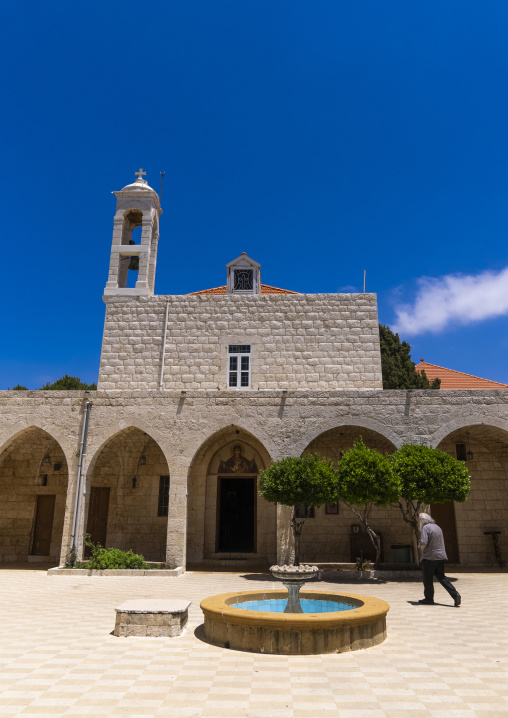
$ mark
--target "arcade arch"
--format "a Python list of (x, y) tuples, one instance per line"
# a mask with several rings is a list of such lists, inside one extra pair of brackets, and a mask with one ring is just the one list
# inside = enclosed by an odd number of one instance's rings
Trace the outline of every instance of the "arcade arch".
[(250, 433), (236, 426), (230, 425), (211, 436), (196, 453), (189, 471), (188, 489), (187, 540), (187, 564), (191, 566), (206, 565), (214, 566), (225, 565), (251, 565), (276, 561), (276, 507), (264, 501), (258, 494), (259, 472), (271, 463), (271, 458), (262, 443)]
[(94, 543), (142, 554), (146, 560), (165, 562), (165, 556), (169, 492), (169, 471), (166, 459), (159, 445), (150, 435), (134, 427), (129, 427), (112, 436), (96, 454), (88, 472), (88, 486), (85, 513), (85, 529)]
[[(315, 508), (314, 517), (306, 520), (300, 540), (301, 561), (306, 563), (319, 562), (353, 562), (362, 551), (368, 557), (373, 550), (368, 536), (352, 534), (352, 526), (358, 524), (357, 518), (346, 505), (339, 502), (337, 505)], [(324, 432), (311, 441), (303, 453), (316, 453), (337, 463), (344, 452), (351, 448), (356, 440), (361, 436), (366, 446), (384, 453), (393, 453), (397, 447), (385, 435), (364, 426), (340, 425)], [(382, 535), (383, 549), (382, 561), (392, 562), (390, 546), (396, 544), (412, 545), (411, 532), (403, 521), (398, 508), (374, 508), (372, 514), (372, 527)]]
[(58, 565), (63, 531), (68, 480), (68, 470), (66, 458), (60, 444), (52, 435), (37, 427), (29, 427), (12, 439), (5, 447), (0, 456), (0, 562), (53, 561)]
[(466, 462), (471, 478), (471, 487), (468, 498), (464, 503), (453, 503), (431, 506), (431, 513), (443, 530), (448, 554), (450, 561), (456, 560), (464, 565), (478, 565), (487, 566), (496, 564), (491, 535), (484, 535), (485, 531), (500, 530), (499, 542), (502, 556), (508, 560), (508, 429), (484, 424), (469, 424), (456, 429), (451, 432), (440, 441), (438, 448), (458, 458), (465, 456)]

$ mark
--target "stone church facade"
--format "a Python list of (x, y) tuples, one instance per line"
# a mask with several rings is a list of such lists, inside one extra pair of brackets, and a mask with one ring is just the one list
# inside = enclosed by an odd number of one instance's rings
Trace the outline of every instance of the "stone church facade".
[[(262, 285), (260, 265), (243, 253), (226, 266), (226, 286), (184, 295), (154, 296), (160, 210), (159, 197), (141, 177), (118, 193), (108, 278), (104, 294), (106, 312), (98, 386), (96, 392), (0, 391), (0, 562), (43, 561), (65, 564), (73, 547), (82, 556), (85, 531), (102, 544), (142, 553), (147, 560), (165, 562), (171, 567), (246, 567), (291, 560), (290, 508), (268, 504), (256, 493), (259, 471), (281, 457), (315, 451), (336, 461), (360, 434), (367, 445), (389, 453), (405, 442), (424, 442), (466, 459), (473, 480), (469, 499), (463, 504), (432, 507), (445, 531), (451, 561), (467, 565), (493, 565), (492, 539), (483, 532), (501, 529), (501, 549), (506, 555), (508, 523), (508, 390), (442, 391), (383, 391), (375, 294), (304, 294)], [(352, 525), (358, 522), (347, 507), (342, 504), (317, 508), (306, 521), (301, 542), (301, 558), (308, 562), (345, 562), (352, 558)], [(373, 526), (382, 533), (385, 561), (391, 561), (391, 545), (411, 544), (411, 537), (396, 508), (386, 508), (373, 513)], [(141, 226), (141, 241), (134, 244), (133, 231)]]

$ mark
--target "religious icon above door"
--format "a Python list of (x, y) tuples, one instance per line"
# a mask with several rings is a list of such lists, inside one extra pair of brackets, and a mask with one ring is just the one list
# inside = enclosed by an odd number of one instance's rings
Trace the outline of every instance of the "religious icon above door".
[(246, 473), (250, 474), (254, 473), (258, 473), (258, 468), (255, 459), (249, 460), (243, 456), (243, 449), (240, 444), (235, 444), (231, 450), (231, 457), (225, 461), (221, 460), (218, 469), (218, 473)]

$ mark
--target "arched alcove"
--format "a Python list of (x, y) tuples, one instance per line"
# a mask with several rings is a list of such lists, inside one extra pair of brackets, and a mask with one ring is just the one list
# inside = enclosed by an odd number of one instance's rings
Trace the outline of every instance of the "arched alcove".
[(146, 560), (163, 562), (165, 558), (169, 493), (169, 472), (167, 462), (161, 448), (149, 434), (134, 427), (128, 427), (107, 440), (91, 461), (87, 479), (87, 499), (85, 509), (85, 529), (94, 543), (142, 554)]
[(484, 424), (467, 424), (452, 431), (439, 442), (438, 448), (460, 459), (465, 459), (471, 478), (471, 487), (468, 498), (465, 503), (451, 503), (431, 506), (431, 513), (443, 530), (448, 556), (451, 562), (457, 561), (465, 565), (476, 565), (487, 566), (496, 564), (491, 535), (484, 535), (486, 531), (501, 530), (498, 540), (504, 560), (508, 558), (508, 429)]
[(262, 499), (258, 493), (259, 472), (269, 464), (271, 459), (263, 444), (250, 433), (238, 427), (231, 425), (215, 433), (204, 442), (194, 457), (189, 473), (188, 490), (187, 541), (187, 563), (191, 566), (203, 565), (216, 566), (258, 564), (276, 560), (276, 508)]
[(64, 453), (60, 445), (54, 437), (39, 427), (29, 427), (18, 434), (6, 445), (0, 455), (0, 561), (8, 563), (26, 561), (54, 561), (58, 566), (63, 530), (68, 480), (68, 468)]
[[(347, 562), (354, 561), (362, 551), (366, 555), (373, 551), (368, 536), (352, 533), (352, 527), (358, 525), (358, 519), (348, 506), (340, 502), (336, 505), (317, 507), (305, 521), (300, 541), (300, 560), (307, 563), (318, 562)], [(381, 433), (363, 426), (342, 425), (326, 430), (311, 441), (303, 453), (317, 453), (337, 464), (344, 452), (351, 448), (356, 440), (361, 437), (366, 445), (383, 453), (390, 454), (397, 450), (393, 442)], [(371, 515), (373, 528), (381, 534), (383, 542), (383, 561), (392, 562), (391, 544), (412, 544), (411, 532), (402, 519), (399, 509), (390, 507), (384, 508), (375, 507)]]

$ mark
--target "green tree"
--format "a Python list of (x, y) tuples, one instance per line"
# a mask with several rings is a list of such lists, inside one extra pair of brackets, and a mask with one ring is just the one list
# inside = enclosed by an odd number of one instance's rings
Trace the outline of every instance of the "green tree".
[(27, 387), (23, 386), (19, 384), (12, 388), (12, 390), (28, 390)]
[(398, 501), (400, 493), (400, 484), (398, 476), (394, 473), (389, 457), (375, 450), (367, 448), (360, 437), (349, 451), (345, 452), (338, 465), (337, 474), (339, 486), (339, 499), (347, 505), (359, 519), (371, 541), (376, 553), (375, 568), (379, 567), (381, 548), (380, 536), (370, 527), (370, 515), (374, 506), (386, 506)]
[(305, 519), (296, 519), (296, 505), (302, 505), (319, 507), (324, 504), (337, 502), (337, 477), (331, 463), (315, 454), (307, 454), (302, 457), (287, 457), (275, 462), (271, 466), (260, 473), (259, 493), (266, 501), (293, 507), (292, 522), (295, 550), (295, 565), (299, 566), (299, 539)]
[(464, 502), (467, 498), (470, 487), (470, 477), (465, 463), (456, 459), (445, 452), (424, 445), (404, 444), (392, 455), (391, 460), (392, 467), (400, 482), (400, 496), (398, 503), (404, 521), (410, 525), (413, 531), (418, 546), (420, 542), (420, 528), (419, 513), (426, 509), (427, 505), (443, 503), (450, 501)]
[(440, 389), (441, 380), (437, 378), (430, 383), (426, 376), (424, 371), (418, 372), (415, 367), (415, 363), (411, 360), (411, 347), (406, 341), (401, 342), (398, 334), (394, 334), (387, 325), (379, 324), (380, 337), (383, 389)]
[(43, 390), (96, 390), (98, 386), (94, 383), (90, 384), (81, 381), (80, 378), (70, 376), (66, 374), (52, 383), (49, 382), (40, 388)]

